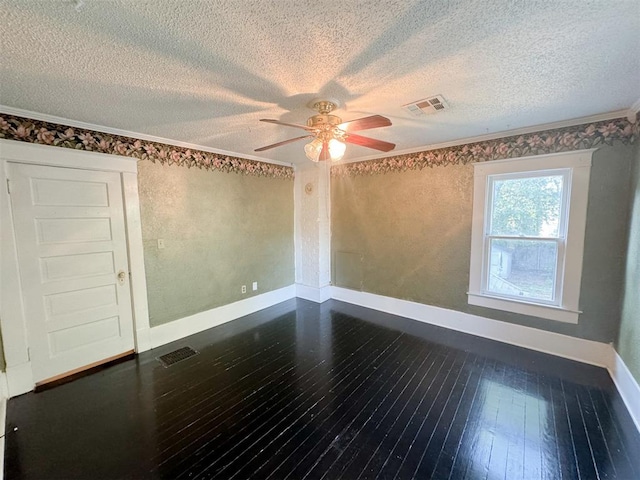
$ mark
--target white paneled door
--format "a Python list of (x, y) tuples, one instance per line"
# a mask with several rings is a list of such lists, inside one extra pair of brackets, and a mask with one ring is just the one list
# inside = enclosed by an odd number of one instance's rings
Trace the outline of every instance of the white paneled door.
[(30, 354), (34, 379), (38, 383), (96, 364), (133, 350), (134, 344), (128, 262), (121, 181), (118, 173), (12, 163), (8, 165), (11, 201)]

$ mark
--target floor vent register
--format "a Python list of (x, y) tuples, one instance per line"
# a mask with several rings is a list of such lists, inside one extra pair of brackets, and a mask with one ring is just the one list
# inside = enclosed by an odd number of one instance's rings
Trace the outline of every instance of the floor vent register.
[(166, 368), (181, 361), (196, 355), (200, 353), (190, 347), (184, 347), (168, 353), (164, 355), (157, 357), (161, 364)]

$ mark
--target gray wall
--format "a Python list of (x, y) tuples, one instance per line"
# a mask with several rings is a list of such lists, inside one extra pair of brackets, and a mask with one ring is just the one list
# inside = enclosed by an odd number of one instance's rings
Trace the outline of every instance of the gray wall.
[(622, 313), (619, 337), (616, 343), (616, 348), (619, 354), (636, 379), (640, 384), (640, 144), (636, 148), (634, 165), (632, 172), (628, 240), (628, 246), (626, 262), (625, 280), (623, 292), (622, 307)]
[(622, 287), (626, 248), (629, 177), (634, 150), (632, 146), (618, 145), (614, 147), (604, 147), (594, 153), (591, 177), (580, 306), (584, 313), (580, 315), (579, 324), (573, 325), (468, 305), (466, 295), (469, 279), (473, 178), (473, 166), (458, 165), (375, 175), (332, 178), (332, 227), (333, 283), (340, 286), (451, 309), (597, 341), (610, 342), (616, 340), (620, 319), (620, 294)]
[(4, 356), (3, 343), (2, 335), (0, 329), (0, 372), (4, 372), (6, 368), (6, 364)]
[[(293, 199), (293, 181), (154, 164), (143, 160), (139, 165), (139, 183), (143, 240), (151, 327), (285, 286), (294, 284)], [(158, 249), (157, 239), (164, 239), (165, 249)], [(258, 281), (258, 292), (251, 290), (252, 281)], [(241, 294), (241, 285), (247, 285), (247, 294)]]

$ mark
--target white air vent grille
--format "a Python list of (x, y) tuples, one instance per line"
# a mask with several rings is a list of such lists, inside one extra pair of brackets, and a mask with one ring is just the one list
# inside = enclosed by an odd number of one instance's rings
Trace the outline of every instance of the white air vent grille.
[(441, 95), (438, 95), (404, 105), (401, 107), (414, 116), (419, 117), (447, 110), (449, 106)]

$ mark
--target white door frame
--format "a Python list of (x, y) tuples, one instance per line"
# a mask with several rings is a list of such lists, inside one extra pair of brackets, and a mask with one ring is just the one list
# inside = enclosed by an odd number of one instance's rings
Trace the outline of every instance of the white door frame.
[(24, 163), (90, 170), (120, 172), (122, 185), (127, 245), (131, 278), (131, 292), (134, 328), (135, 350), (141, 352), (151, 349), (150, 331), (144, 263), (137, 177), (137, 159), (128, 157), (0, 139), (0, 321), (6, 365), (6, 374), (9, 398), (33, 390), (35, 385), (29, 355), (29, 347), (22, 295), (10, 200), (7, 188), (7, 162)]

